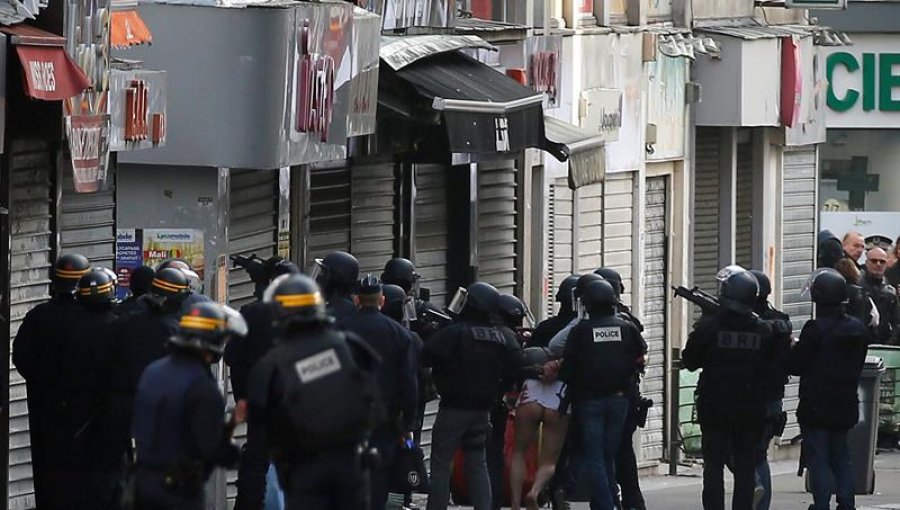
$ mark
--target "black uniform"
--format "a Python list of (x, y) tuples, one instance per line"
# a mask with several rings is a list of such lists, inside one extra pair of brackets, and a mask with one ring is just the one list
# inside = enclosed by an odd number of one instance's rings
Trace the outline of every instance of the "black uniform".
[[(247, 324), (248, 334), (244, 337), (236, 337), (227, 343), (224, 354), (224, 361), (230, 368), (230, 375), (235, 401), (246, 399), (249, 377), (252, 367), (273, 347), (276, 333), (274, 323), (276, 318), (271, 306), (260, 301), (243, 306), (240, 311)], [(265, 500), (266, 484), (266, 475), (269, 465), (269, 456), (266, 450), (265, 431), (263, 427), (248, 424), (246, 441), (242, 448), (237, 484), (238, 491), (235, 506), (236, 510), (261, 508)]]
[(49, 301), (33, 308), (25, 317), (19, 329), (13, 344), (13, 363), (26, 381), (32, 462), (37, 508), (58, 509), (67, 508), (68, 496), (62, 487), (67, 477), (63, 469), (68, 439), (66, 431), (56, 425), (63, 414), (60, 403), (61, 379), (57, 376), (65, 362), (58, 348), (71, 332), (76, 317), (80, 311), (71, 295), (62, 293)]
[(543, 321), (535, 328), (528, 345), (530, 347), (548, 347), (551, 339), (571, 322), (575, 318), (575, 314), (569, 311), (566, 311), (556, 316), (550, 318)]
[[(282, 340), (256, 364), (251, 373), (248, 390), (250, 424), (265, 427), (268, 447), (276, 464), (285, 493), (287, 510), (364, 509), (363, 475), (357, 449), (366, 434), (365, 430), (355, 426), (332, 426), (332, 423), (352, 421), (355, 425), (360, 414), (370, 424), (378, 403), (375, 376), (378, 356), (353, 333), (342, 333), (322, 324), (288, 332)], [(367, 403), (359, 400), (360, 390), (364, 390), (370, 397)], [(323, 429), (333, 433), (324, 435)]]
[(327, 313), (338, 322), (353, 317), (357, 314), (357, 308), (349, 295), (345, 296), (340, 296), (336, 295), (328, 298)]
[(198, 355), (182, 351), (176, 352), (152, 363), (142, 375), (136, 396), (133, 430), (137, 456), (136, 485), (138, 505), (142, 510), (165, 509), (187, 510), (204, 508), (204, 485), (215, 466), (230, 467), (236, 463), (239, 454), (237, 448), (231, 444), (223, 426), (225, 402), (206, 362)]
[[(381, 457), (380, 467), (373, 473), (372, 488), (372, 509), (383, 508), (388, 497), (390, 472), (396, 458), (401, 433), (412, 432), (416, 427), (418, 402), (417, 391), (417, 355), (415, 346), (410, 332), (374, 307), (364, 307), (353, 317), (337, 323), (338, 328), (355, 334), (364, 340), (381, 358), (376, 374), (381, 396), (387, 413), (387, 420), (375, 429), (372, 439), (373, 446), (378, 449)], [(403, 428), (398, 430), (398, 424)]]
[[(634, 382), (628, 392), (628, 410), (622, 437), (616, 460), (616, 479), (621, 491), (621, 503), (624, 509), (631, 510), (645, 510), (645, 502), (640, 487), (637, 462), (632, 441), (633, 436), (640, 424), (642, 400), (640, 389), (640, 376), (634, 378)], [(632, 323), (641, 334), (645, 328), (637, 317), (633, 315), (628, 307), (623, 304), (619, 303), (616, 310), (618, 317)], [(641, 338), (643, 353), (647, 352), (646, 342)]]
[(751, 510), (755, 485), (756, 447), (762, 438), (766, 414), (766, 385), (771, 382), (772, 367), (775, 362), (775, 343), (771, 326), (764, 321), (722, 310), (719, 315), (705, 315), (695, 326), (681, 356), (686, 368), (693, 371), (702, 368), (698, 389), (697, 410), (702, 432), (704, 467), (703, 509), (708, 510), (724, 510), (724, 466), (729, 445), (734, 453), (735, 488), (733, 498), (733, 510)]
[(877, 278), (865, 273), (860, 283), (874, 302), (880, 314), (880, 323), (876, 330), (876, 343), (895, 344), (900, 342), (900, 303), (898, 299), (896, 288), (886, 283), (883, 278)]

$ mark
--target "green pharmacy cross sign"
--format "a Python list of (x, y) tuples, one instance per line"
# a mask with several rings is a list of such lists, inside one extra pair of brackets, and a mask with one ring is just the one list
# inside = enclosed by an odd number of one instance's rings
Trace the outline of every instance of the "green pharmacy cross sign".
[[(861, 58), (848, 52), (834, 52), (827, 57), (826, 74), (828, 82), (827, 104), (830, 109), (839, 112), (845, 112), (855, 107), (861, 102), (863, 111), (877, 110), (884, 112), (900, 111), (900, 99), (893, 99), (893, 90), (900, 87), (900, 70), (895, 70), (895, 66), (900, 66), (900, 53), (862, 53)], [(838, 68), (841, 73), (846, 73), (855, 84), (835, 89), (833, 77)]]

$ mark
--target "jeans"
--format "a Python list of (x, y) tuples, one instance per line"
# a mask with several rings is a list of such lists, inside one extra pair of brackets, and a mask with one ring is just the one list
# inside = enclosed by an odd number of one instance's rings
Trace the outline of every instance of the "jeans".
[[(763, 493), (754, 510), (770, 510), (772, 494), (770, 468), (767, 457), (770, 444), (775, 435), (775, 427), (782, 414), (784, 403), (780, 400), (772, 400), (767, 405), (767, 414), (762, 437), (756, 448), (756, 457), (755, 478), (756, 486), (762, 488)], [(734, 456), (732, 448), (729, 444), (729, 451), (727, 457), (727, 466), (734, 474)]]
[(577, 402), (585, 464), (590, 477), (591, 495), (590, 510), (614, 510), (616, 489), (615, 462), (622, 436), (627, 410), (627, 398), (621, 395), (614, 395), (600, 398)]
[(328, 510), (365, 509), (364, 497), (365, 485), (364, 480), (355, 451), (351, 452), (332, 453), (313, 461), (279, 466), (279, 476), (285, 490), (287, 510)]
[(836, 493), (838, 509), (842, 510), (855, 508), (855, 496), (854, 483), (848, 441), (848, 431), (839, 432), (819, 429), (804, 428), (802, 431), (804, 456), (809, 474), (814, 503), (808, 509), (813, 510), (828, 510), (830, 506), (831, 494)]
[(637, 406), (634, 401), (630, 401), (621, 440), (616, 458), (616, 479), (621, 491), (621, 505), (624, 510), (646, 510), (645, 502), (640, 488), (637, 462), (632, 440), (634, 434), (638, 427), (638, 419)]
[(427, 510), (447, 510), (450, 499), (450, 471), (452, 459), (460, 445), (465, 453), (465, 471), (467, 475), (468, 487), (474, 510), (490, 510), (492, 505), (492, 496), (486, 460), (486, 437), (489, 426), (489, 411), (478, 411), (441, 407), (438, 412), (432, 433), (431, 458), (431, 492), (428, 499)]
[(390, 425), (381, 427), (374, 432), (371, 439), (371, 444), (379, 451), (379, 464), (371, 474), (371, 510), (383, 510), (388, 500), (390, 487), (390, 479), (400, 448), (400, 434), (396, 427)]
[(762, 424), (719, 424), (712, 426), (701, 424), (702, 440), (702, 451), (704, 463), (702, 502), (704, 510), (725, 510), (724, 470), (729, 453), (733, 454), (733, 466), (735, 485), (732, 500), (732, 510), (752, 510), (753, 497), (755, 486), (755, 472), (758, 446), (762, 435)]
[(284, 500), (284, 495), (279, 483), (276, 469), (274, 464), (270, 464), (266, 477), (266, 491), (264, 503), (264, 510), (283, 510), (285, 505)]

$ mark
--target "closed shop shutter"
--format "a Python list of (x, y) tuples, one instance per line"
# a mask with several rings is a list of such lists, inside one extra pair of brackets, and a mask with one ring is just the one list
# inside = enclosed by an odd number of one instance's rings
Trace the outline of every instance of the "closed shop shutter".
[(72, 174), (67, 167), (63, 172), (60, 225), (60, 254), (79, 253), (89, 258), (93, 265), (114, 269), (115, 249), (115, 169), (111, 166), (108, 171), (107, 189), (94, 193), (79, 194), (75, 192)]
[(429, 289), (431, 293), (431, 300), (437, 307), (443, 307), (448, 298), (447, 294), (456, 290), (447, 288), (448, 230), (447, 173), (451, 169), (440, 165), (415, 165), (416, 198), (414, 211), (415, 227), (415, 251), (414, 260), (420, 279), (420, 287)]
[(573, 191), (568, 187), (567, 178), (555, 179), (550, 183), (547, 204), (547, 241), (548, 245), (547, 260), (549, 277), (546, 300), (548, 317), (556, 314), (558, 307), (555, 298), (559, 286), (563, 280), (574, 272), (573, 265)]
[[(248, 256), (255, 254), (264, 260), (277, 253), (279, 198), (279, 172), (266, 170), (230, 170), (230, 192), (228, 235), (228, 249), (231, 256)], [(230, 306), (238, 308), (254, 300), (254, 285), (246, 271), (238, 267), (234, 267), (229, 270), (228, 298)]]
[(643, 335), (648, 345), (648, 363), (642, 382), (642, 392), (645, 397), (653, 400), (655, 404), (649, 411), (647, 425), (642, 431), (642, 436), (640, 457), (644, 461), (656, 461), (663, 457), (664, 450), (665, 398), (666, 373), (667, 303), (669, 293), (667, 260), (668, 252), (668, 192), (667, 188), (668, 177), (647, 178), (646, 187), (644, 233), (644, 276), (642, 319), (645, 329)]
[[(10, 333), (14, 339), (23, 318), (31, 308), (47, 300), (49, 296), (52, 239), (51, 224), (51, 177), (54, 156), (48, 143), (43, 141), (14, 140), (8, 145), (11, 178), (12, 196), (10, 215), (11, 244), (10, 249)], [(34, 507), (27, 406), (24, 380), (11, 364), (10, 371), (9, 436), (9, 508), (15, 510)]]
[[(806, 321), (812, 319), (812, 306), (808, 299), (801, 298), (801, 293), (806, 281), (815, 267), (816, 253), (816, 195), (817, 153), (814, 146), (785, 151), (783, 158), (782, 236), (782, 270), (781, 282), (783, 311), (791, 316), (795, 336), (799, 336), (799, 332)], [(799, 431), (795, 412), (799, 399), (797, 381), (794, 377), (786, 389), (784, 407), (789, 419), (788, 425), (782, 437), (786, 441), (798, 435)]]
[(502, 293), (515, 294), (517, 289), (518, 264), (517, 213), (517, 172), (513, 161), (507, 161), (493, 167), (483, 164), (478, 167), (477, 211), (478, 217), (478, 279), (493, 285)]
[[(715, 293), (717, 289), (715, 276), (719, 268), (718, 256), (719, 244), (719, 194), (720, 132), (719, 128), (698, 128), (695, 149), (695, 161), (693, 227), (693, 284), (708, 292)], [(693, 307), (696, 317), (700, 314), (699, 307)]]
[(603, 206), (603, 265), (614, 269), (620, 273), (626, 290), (622, 297), (622, 302), (631, 307), (632, 280), (633, 212), (633, 174), (629, 173), (617, 178), (608, 177), (604, 183)]
[(580, 274), (590, 273), (604, 265), (602, 249), (603, 247), (604, 189), (601, 183), (581, 187), (575, 192), (576, 200), (575, 208), (577, 217), (576, 221), (577, 241), (574, 248), (577, 255), (576, 272)]
[(379, 278), (385, 263), (395, 254), (395, 240), (394, 229), (397, 205), (395, 183), (394, 163), (377, 165), (353, 166), (351, 170), (352, 208), (352, 217), (351, 234), (352, 252), (360, 262), (360, 271), (362, 275), (371, 273)]
[(306, 261), (308, 270), (316, 258), (320, 258), (332, 251), (351, 251), (351, 176), (349, 168), (318, 168), (310, 170), (308, 231), (306, 237)]
[(753, 175), (754, 171), (753, 154), (753, 145), (749, 142), (737, 144), (737, 190), (735, 250), (735, 263), (745, 268), (751, 268), (753, 264), (752, 244), (753, 240)]

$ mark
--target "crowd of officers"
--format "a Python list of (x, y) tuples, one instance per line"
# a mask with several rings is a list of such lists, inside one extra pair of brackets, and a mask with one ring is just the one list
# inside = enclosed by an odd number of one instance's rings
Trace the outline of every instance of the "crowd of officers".
[[(525, 304), (481, 281), (460, 291), (443, 311), (421, 298), (414, 266), (406, 259), (391, 259), (380, 278), (360, 275), (358, 261), (349, 253), (333, 252), (317, 262), (317, 272), (308, 278), (291, 262), (274, 257), (245, 264), (255, 284), (257, 301), (236, 312), (195, 293), (195, 273), (178, 259), (131, 273), (131, 297), (117, 304), (115, 276), (78, 255), (62, 256), (53, 267), (53, 298), (28, 313), (13, 344), (13, 360), (27, 384), (37, 509), (198, 509), (204, 507), (204, 485), (215, 467), (239, 467), (237, 510), (262, 509), (272, 485), (279, 486), (287, 509), (382, 509), (396, 487), (395, 464), (400, 455), (420, 442), (426, 402), (441, 398), (432, 433), (428, 510), (448, 508), (454, 456), (461, 450), (469, 499), (476, 510), (495, 510), (503, 504), (506, 415), (527, 405), (540, 412), (516, 415), (516, 428), (535, 415), (545, 428), (537, 476), (523, 503), (532, 510), (548, 495), (555, 509), (567, 508), (581, 478), (588, 482), (591, 510), (645, 510), (631, 439), (653, 403), (640, 397), (639, 384), (648, 354), (640, 323), (621, 302), (622, 278), (609, 267), (564, 279), (558, 290), (559, 313), (531, 330)], [(732, 266), (720, 272), (719, 311), (702, 315), (681, 354), (686, 369), (702, 369), (697, 397), (704, 461), (703, 509), (724, 509), (723, 469), (727, 466), (735, 473), (734, 510), (767, 509), (772, 495), (766, 458), (769, 441), (785, 427), (782, 401), (788, 374), (801, 376), (799, 418), (803, 436), (804, 463), (810, 472), (816, 510), (828, 509), (834, 478), (839, 509), (854, 508), (847, 433), (857, 422), (857, 386), (867, 348), (879, 326), (848, 314), (856, 287), (833, 268), (820, 269), (810, 277), (809, 288), (817, 315), (793, 342), (790, 318), (769, 306), (770, 283), (764, 273)], [(226, 421), (226, 402), (209, 367), (223, 358), (229, 368), (236, 406)], [(513, 491), (522, 490), (520, 456), (514, 455), (509, 469)], [(247, 421), (247, 441), (240, 452), (231, 441), (236, 426)], [(514, 510), (523, 498), (513, 495)], [(409, 493), (404, 506), (414, 508)]]

